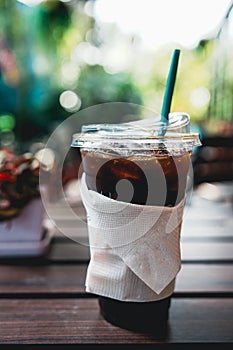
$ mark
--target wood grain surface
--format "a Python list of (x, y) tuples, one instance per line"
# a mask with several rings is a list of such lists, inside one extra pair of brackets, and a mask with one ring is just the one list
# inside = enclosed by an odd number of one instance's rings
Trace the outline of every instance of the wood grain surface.
[[(62, 212), (62, 205), (54, 207), (54, 214), (59, 220), (59, 227), (56, 231), (49, 250), (43, 256), (32, 258), (0, 258), (0, 347), (5, 350), (7, 345), (16, 346), (20, 345), (24, 346), (29, 345), (30, 350), (36, 345), (48, 346), (55, 349), (68, 349), (70, 345), (77, 349), (123, 349), (124, 345), (129, 349), (163, 349), (167, 345), (173, 349), (196, 349), (205, 348), (222, 350), (232, 348), (233, 338), (233, 220), (232, 203), (228, 200), (230, 188), (228, 183), (223, 193), (227, 199), (211, 200), (205, 198), (205, 192), (201, 187), (193, 193), (191, 205), (186, 208), (181, 237), (182, 268), (177, 277), (175, 291), (172, 297), (168, 327), (166, 336), (162, 339), (158, 339), (155, 335), (134, 332), (117, 327), (107, 322), (100, 314), (97, 296), (85, 292), (85, 280), (87, 268), (90, 257), (88, 245), (79, 244), (87, 239), (85, 227), (79, 228), (74, 220)], [(70, 237), (65, 236), (62, 228), (69, 228)]]

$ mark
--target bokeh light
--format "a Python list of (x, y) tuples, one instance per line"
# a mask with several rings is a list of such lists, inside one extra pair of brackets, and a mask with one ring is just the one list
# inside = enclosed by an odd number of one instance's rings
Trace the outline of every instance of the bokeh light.
[(204, 87), (200, 87), (191, 91), (190, 98), (191, 103), (196, 107), (200, 108), (205, 107), (209, 104), (210, 98), (210, 93), (208, 89)]
[(84, 62), (90, 65), (100, 64), (101, 62), (101, 55), (100, 50), (96, 47), (92, 45), (88, 42), (81, 42), (74, 50), (72, 54), (72, 59), (76, 60), (78, 62)]
[(78, 111), (81, 106), (81, 101), (77, 94), (74, 92), (69, 90), (65, 90), (67, 91), (62, 92), (59, 98), (59, 101), (62, 107), (67, 110), (70, 111)]
[(75, 87), (77, 82), (78, 77), (80, 72), (80, 69), (77, 63), (70, 61), (66, 62), (64, 62), (61, 69), (62, 81), (63, 85), (68, 87), (70, 86)]
[(17, 1), (22, 3), (28, 6), (34, 6), (38, 5), (44, 1), (42, 0), (17, 0)]
[(0, 131), (5, 132), (11, 131), (14, 128), (15, 124), (15, 120), (13, 116), (9, 114), (2, 114), (4, 115), (0, 115)]

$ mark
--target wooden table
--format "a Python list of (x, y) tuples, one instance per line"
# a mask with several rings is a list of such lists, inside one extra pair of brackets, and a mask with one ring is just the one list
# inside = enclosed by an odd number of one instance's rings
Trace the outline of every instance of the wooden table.
[[(232, 345), (233, 339), (233, 259), (232, 202), (226, 197), (215, 200), (206, 199), (204, 187), (200, 187), (193, 194), (192, 201), (185, 213), (181, 239), (182, 259), (182, 268), (177, 278), (176, 288), (172, 301), (167, 335), (166, 339), (159, 341), (152, 335), (136, 333), (113, 326), (103, 319), (99, 312), (97, 296), (85, 293), (84, 286), (85, 277), (89, 256), (88, 248), (79, 244), (57, 232), (53, 239), (50, 250), (41, 258), (0, 259), (0, 344), (41, 344), (46, 345), (62, 344), (66, 349), (73, 344), (78, 349), (86, 346), (91, 348), (116, 347), (122, 348), (126, 346), (133, 349), (150, 347), (155, 349), (162, 345), (176, 346), (190, 348), (202, 346), (223, 349)], [(69, 218), (64, 219), (64, 225), (70, 224)]]

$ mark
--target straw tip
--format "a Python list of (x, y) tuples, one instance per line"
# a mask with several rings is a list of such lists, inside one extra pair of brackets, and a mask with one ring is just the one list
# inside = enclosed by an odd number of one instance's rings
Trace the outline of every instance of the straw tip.
[(173, 51), (173, 55), (179, 56), (181, 51), (180, 49), (174, 49)]

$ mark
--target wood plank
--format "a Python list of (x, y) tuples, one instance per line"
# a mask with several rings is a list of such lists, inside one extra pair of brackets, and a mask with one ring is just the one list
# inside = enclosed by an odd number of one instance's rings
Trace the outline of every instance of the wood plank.
[[(196, 188), (190, 198), (187, 198), (187, 202), (185, 207), (183, 219), (182, 238), (193, 237), (197, 238), (210, 237), (229, 237), (233, 238), (233, 232), (232, 228), (233, 220), (232, 205), (229, 197), (232, 196), (232, 186), (233, 182), (228, 183), (208, 184), (203, 184)], [(71, 210), (65, 210), (64, 204), (62, 201), (50, 207), (50, 213), (58, 226), (57, 234), (64, 232), (71, 237), (87, 236), (87, 229), (85, 223), (85, 211), (80, 200), (77, 203), (73, 202), (69, 205)], [(213, 196), (215, 192), (220, 192), (219, 199), (211, 200), (206, 198)], [(208, 186), (208, 185), (213, 186), (212, 193)]]
[[(183, 216), (184, 220), (193, 220), (197, 219), (200, 222), (206, 222), (209, 220), (219, 221), (220, 222), (227, 219), (232, 218), (232, 205), (230, 201), (222, 199), (209, 200), (203, 197), (203, 195), (207, 197), (211, 195), (211, 191), (209, 188), (205, 193), (202, 189), (202, 196), (198, 195), (196, 190), (192, 195), (191, 199), (187, 199), (186, 205), (184, 210), (184, 214)], [(233, 184), (233, 182), (231, 182), (231, 187)], [(228, 193), (230, 190), (228, 188)]]
[[(46, 263), (86, 263), (89, 261), (90, 257), (89, 247), (85, 244), (81, 244), (63, 236), (54, 239), (44, 257), (26, 258), (22, 257), (16, 258), (0, 258), (0, 264), (25, 264), (26, 262), (30, 264)], [(210, 263), (219, 262), (233, 262), (233, 241), (229, 241), (229, 239), (225, 237), (227, 239), (222, 238), (212, 240), (202, 238), (202, 240), (191, 239), (181, 240), (181, 257), (183, 262), (194, 262), (199, 263), (212, 262)]]
[[(141, 334), (122, 329), (114, 326), (105, 321), (100, 314), (98, 304), (96, 299), (57, 299), (52, 301), (45, 299), (23, 300), (11, 299), (13, 300), (2, 299), (0, 302), (0, 334), (1, 344), (84, 344), (140, 344), (144, 346), (146, 344), (156, 344), (157, 342), (153, 335)], [(173, 299), (171, 304), (168, 334), (165, 342), (168, 343), (202, 342), (206, 343), (221, 342), (233, 342), (233, 299)]]
[(181, 257), (183, 261), (219, 261), (217, 260), (226, 261), (233, 261), (233, 242), (214, 242), (210, 241), (201, 243), (197, 242), (181, 242)]
[[(222, 242), (208, 241), (200, 242), (193, 241), (189, 242), (181, 242), (181, 256), (183, 261), (200, 261), (204, 262), (209, 261), (233, 261), (233, 242)], [(87, 246), (83, 246), (75, 242), (69, 241), (67, 237), (66, 244), (61, 244), (64, 241), (54, 242), (49, 259), (52, 261), (67, 261), (71, 260), (74, 261), (89, 261), (89, 249)]]
[[(49, 252), (41, 258), (29, 259), (20, 258), (16, 259), (10, 258), (0, 258), (0, 264), (33, 264), (42, 264), (46, 263), (55, 264), (65, 264), (88, 263), (90, 256), (89, 247), (85, 245), (82, 245), (69, 239), (70, 238), (60, 237), (59, 240), (54, 240), (51, 245)], [(221, 240), (216, 241), (206, 240), (199, 242), (193, 240), (181, 242), (181, 258), (184, 263), (190, 262), (193, 263), (233, 263), (233, 242), (229, 242), (226, 240), (221, 241)]]
[[(51, 293), (51, 298), (56, 294), (71, 294), (75, 293), (77, 294), (84, 293), (84, 289), (87, 265), (85, 264), (77, 265), (60, 265), (28, 266), (10, 266), (4, 265), (0, 266), (0, 297), (22, 293), (26, 296), (32, 294)], [(194, 264), (184, 264), (176, 279), (176, 285), (175, 292), (178, 293), (229, 293), (233, 293), (233, 264), (216, 265)]]
[[(83, 262), (88, 262), (90, 258), (89, 247), (70, 240), (67, 238), (62, 238), (62, 240), (57, 242), (56, 239), (53, 244), (52, 244), (50, 253), (48, 257), (48, 260), (52, 262), (54, 261), (57, 262), (70, 261), (70, 260), (78, 262), (82, 261)], [(64, 241), (66, 242), (64, 245)]]
[[(209, 220), (198, 221), (197, 219), (193, 220), (188, 220), (184, 221), (182, 225), (181, 236), (181, 241), (189, 241), (193, 240), (201, 242), (208, 239), (213, 241), (226, 240), (233, 242), (233, 229), (232, 231), (233, 223), (233, 219), (229, 218), (222, 221), (213, 219), (211, 221)], [(56, 229), (54, 234), (55, 238), (61, 238), (66, 237), (74, 241), (88, 243), (88, 238), (87, 229), (75, 226), (75, 223), (69, 222), (69, 226), (64, 224), (64, 220), (60, 226), (60, 230)]]
[(170, 318), (170, 338), (172, 342), (227, 342), (233, 342), (233, 299), (199, 299), (173, 299), (172, 304)]
[(62, 266), (56, 265), (34, 266), (0, 266), (0, 296), (2, 294), (27, 293), (25, 294), (34, 293), (38, 294), (41, 293), (51, 293), (51, 295), (57, 293), (84, 293), (84, 288), (87, 265), (86, 264), (80, 265), (71, 265)]
[(181, 269), (177, 276), (176, 280), (176, 284), (175, 291), (181, 293), (202, 293), (200, 292), (209, 293), (213, 292), (218, 293), (226, 292), (233, 293), (233, 264), (225, 264), (221, 265), (217, 264), (183, 264)]
[(203, 219), (201, 220), (197, 218), (189, 219), (183, 221), (181, 233), (181, 240), (185, 241), (191, 238), (195, 238), (198, 241), (202, 241), (204, 237), (212, 240), (217, 238), (221, 239), (225, 237), (233, 240), (233, 229), (232, 231), (233, 223), (233, 218), (228, 218), (221, 220), (213, 218), (211, 219)]
[[(9, 258), (0, 258), (0, 264), (25, 264), (25, 261), (30, 264), (39, 263), (57, 263), (61, 264), (86, 263), (90, 260), (89, 246), (81, 244), (63, 236), (61, 236), (54, 239), (51, 245), (48, 253), (42, 259), (38, 258), (28, 260), (21, 257), (17, 259)], [(195, 239), (187, 240), (181, 242), (181, 257), (183, 262), (191, 262), (202, 263), (233, 262), (233, 242), (223, 238), (222, 241), (220, 238), (217, 240), (204, 239), (197, 241)]]
[[(229, 237), (233, 242), (233, 232), (232, 228), (233, 224), (233, 218), (229, 217), (222, 219), (218, 219), (213, 216), (212, 219), (208, 218), (188, 218), (184, 217), (181, 233), (181, 239), (185, 240), (191, 237), (197, 239), (201, 240), (204, 238), (216, 238)], [(57, 220), (58, 227), (55, 231), (55, 237), (68, 237), (77, 241), (87, 241), (88, 237), (87, 228), (78, 224), (75, 220), (67, 218)]]

